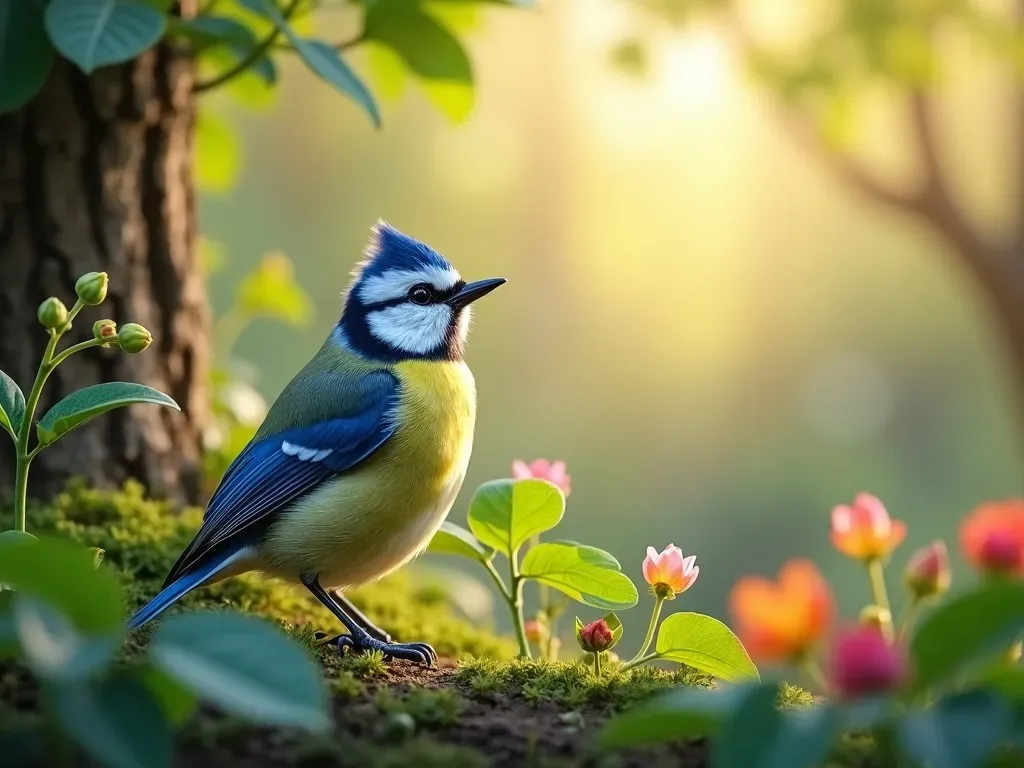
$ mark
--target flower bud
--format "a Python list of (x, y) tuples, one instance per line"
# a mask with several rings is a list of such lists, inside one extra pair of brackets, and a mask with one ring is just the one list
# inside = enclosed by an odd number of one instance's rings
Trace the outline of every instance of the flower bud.
[(137, 353), (146, 349), (152, 342), (152, 335), (147, 329), (140, 325), (135, 323), (126, 323), (118, 332), (117, 337), (117, 341), (120, 347), (124, 352), (131, 353)]
[(114, 321), (107, 319), (96, 321), (93, 326), (93, 332), (95, 340), (105, 341), (111, 344), (117, 341), (117, 327)]
[(613, 645), (614, 638), (610, 627), (604, 619), (599, 619), (580, 628), (577, 633), (577, 639), (580, 646), (584, 651), (593, 652), (603, 652)]
[(44, 327), (50, 330), (56, 330), (63, 327), (67, 321), (68, 315), (68, 310), (62, 301), (55, 297), (50, 297), (40, 304), (37, 313), (38, 320)]
[(891, 626), (892, 619), (890, 611), (880, 606), (874, 605), (868, 605), (863, 608), (860, 614), (859, 621), (861, 627), (870, 628), (884, 632), (887, 627)]
[(104, 272), (91, 272), (80, 277), (76, 283), (76, 293), (83, 302), (89, 305), (97, 305), (103, 302), (106, 297), (108, 284), (108, 275)]
[(526, 621), (524, 627), (526, 638), (531, 642), (538, 644), (542, 642), (546, 633), (543, 623), (537, 619), (531, 619)]
[(917, 551), (911, 556), (906, 567), (904, 576), (907, 587), (915, 600), (921, 600), (942, 595), (949, 590), (951, 582), (951, 573), (947, 549), (944, 541), (938, 540)]

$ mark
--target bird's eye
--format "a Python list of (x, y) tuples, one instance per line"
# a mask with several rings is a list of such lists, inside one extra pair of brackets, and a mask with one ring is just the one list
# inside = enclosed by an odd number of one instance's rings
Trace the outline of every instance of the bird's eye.
[(425, 284), (418, 284), (409, 289), (408, 295), (409, 300), (418, 305), (424, 305), (429, 304), (433, 297), (433, 291)]

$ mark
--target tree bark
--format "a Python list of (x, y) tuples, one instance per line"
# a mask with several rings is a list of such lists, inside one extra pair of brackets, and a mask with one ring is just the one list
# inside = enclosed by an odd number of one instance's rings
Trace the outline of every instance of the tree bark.
[[(137, 321), (151, 330), (155, 340), (149, 349), (135, 356), (108, 349), (85, 350), (62, 364), (50, 377), (36, 419), (50, 405), (76, 388), (112, 380), (138, 381), (168, 393), (181, 405), (182, 413), (151, 405), (110, 411), (64, 437), (35, 458), (30, 477), (30, 495), (46, 498), (59, 490), (70, 476), (81, 476), (96, 486), (109, 486), (137, 477), (154, 493), (190, 502), (200, 496), (201, 430), (208, 408), (209, 321), (204, 282), (194, 248), (196, 221), (191, 162), (195, 108), (193, 63), (164, 44), (126, 65), (106, 68), (88, 77), (60, 59), (43, 91), (24, 109), (0, 118), (0, 367), (28, 392), (47, 338), (35, 315), (39, 303), (52, 294), (72, 306), (76, 278), (88, 271), (107, 271), (111, 282), (106, 303), (83, 310), (67, 338), (69, 343), (90, 338), (92, 322), (108, 316), (119, 324)], [(0, 440), (0, 493), (9, 494), (13, 481), (13, 451), (7, 440)]]

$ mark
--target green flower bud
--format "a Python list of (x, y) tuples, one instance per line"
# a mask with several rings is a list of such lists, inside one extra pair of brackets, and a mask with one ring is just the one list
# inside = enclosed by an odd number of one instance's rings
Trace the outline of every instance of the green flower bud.
[(53, 330), (62, 328), (67, 321), (68, 315), (68, 311), (64, 303), (55, 297), (49, 297), (38, 307), (37, 316), (40, 322), (45, 328)]
[(140, 325), (135, 323), (126, 323), (118, 332), (117, 337), (117, 341), (120, 347), (124, 352), (131, 353), (137, 353), (146, 349), (151, 343), (153, 339), (151, 334), (147, 329)]
[(97, 305), (103, 302), (107, 294), (108, 280), (108, 275), (104, 272), (91, 272), (80, 277), (76, 283), (76, 292), (79, 298), (85, 303), (89, 305)]
[(117, 340), (118, 333), (116, 323), (108, 319), (96, 321), (93, 326), (94, 339), (109, 342), (104, 346), (108, 346)]

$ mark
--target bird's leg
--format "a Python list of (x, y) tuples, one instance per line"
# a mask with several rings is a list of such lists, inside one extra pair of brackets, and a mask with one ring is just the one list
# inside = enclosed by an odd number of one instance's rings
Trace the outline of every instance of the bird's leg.
[[(343, 594), (339, 589), (327, 589), (333, 601), (373, 637), (386, 643), (392, 642), (391, 636), (375, 624), (367, 617), (349, 600)], [(326, 633), (317, 633), (317, 644), (323, 644), (337, 642), (338, 636), (329, 637)]]
[(304, 586), (327, 608), (337, 617), (350, 633), (337, 638), (338, 651), (342, 653), (347, 646), (356, 651), (381, 651), (386, 658), (396, 658), (423, 663), (429, 666), (437, 659), (436, 653), (430, 645), (423, 643), (397, 643), (382, 640), (374, 636), (342, 606), (338, 600), (319, 583), (318, 577), (314, 575), (302, 578)]

